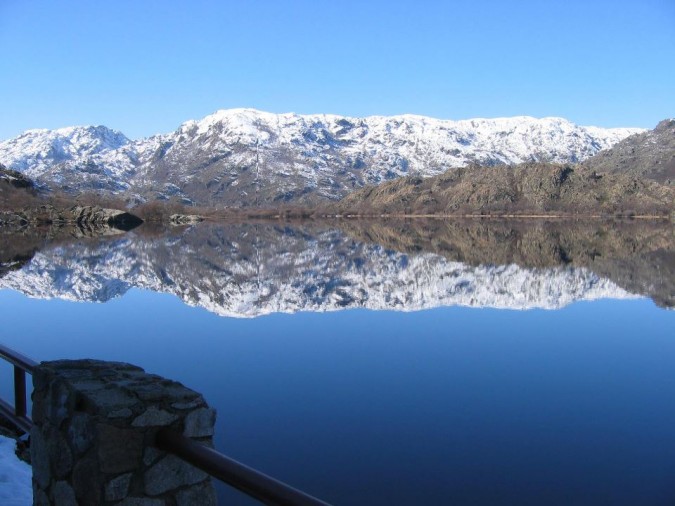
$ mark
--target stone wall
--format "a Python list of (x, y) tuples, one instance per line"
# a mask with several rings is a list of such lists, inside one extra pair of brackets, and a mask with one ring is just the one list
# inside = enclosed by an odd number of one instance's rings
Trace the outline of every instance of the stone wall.
[(212, 505), (216, 503), (214, 488), (208, 475), (172, 455), (160, 451), (153, 446), (156, 431), (162, 427), (169, 427), (189, 437), (211, 446), (216, 412), (209, 408), (201, 395), (176, 382), (146, 373), (140, 368), (128, 364), (88, 360), (66, 361), (42, 362), (34, 371), (33, 414), (34, 427), (31, 432), (31, 456), (33, 468), (34, 505), (78, 505), (161, 506)]

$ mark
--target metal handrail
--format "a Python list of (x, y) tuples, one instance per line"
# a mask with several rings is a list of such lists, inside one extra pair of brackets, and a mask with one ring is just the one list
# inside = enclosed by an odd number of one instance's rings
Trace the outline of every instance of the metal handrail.
[[(161, 450), (175, 455), (212, 476), (256, 499), (265, 504), (280, 506), (330, 506), (324, 502), (207, 447), (168, 428), (159, 429), (154, 446)], [(0, 343), (0, 357), (14, 366), (15, 407), (0, 399), (0, 414), (7, 418), (23, 431), (30, 432), (34, 422), (26, 415), (26, 373), (32, 374), (38, 363), (27, 357), (5, 346)]]
[(27, 415), (26, 386), (26, 373), (33, 374), (34, 369), (38, 364), (31, 359), (5, 346), (0, 344), (0, 357), (13, 365), (14, 369), (14, 393), (15, 401), (14, 406), (12, 406), (0, 398), (0, 414), (8, 419), (24, 432), (30, 432), (33, 424), (31, 419)]
[(159, 430), (156, 436), (156, 446), (161, 450), (171, 453), (216, 478), (254, 498), (268, 505), (285, 506), (330, 506), (325, 502), (320, 500), (243, 464), (180, 434), (168, 428), (164, 428)]
[(34, 369), (38, 366), (38, 363), (31, 359), (16, 351), (1, 344), (0, 345), (0, 357), (31, 374), (33, 374)]

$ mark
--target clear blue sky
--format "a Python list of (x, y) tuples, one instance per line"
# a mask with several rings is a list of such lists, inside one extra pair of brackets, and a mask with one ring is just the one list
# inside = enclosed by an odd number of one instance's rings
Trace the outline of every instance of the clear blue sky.
[(675, 116), (675, 0), (587, 1), (342, 1), (104, 1), (0, 0), (0, 139), (11, 137), (28, 128), (50, 128), (78, 124), (103, 124), (121, 130), (132, 138), (172, 130), (187, 119), (199, 118), (221, 108), (251, 107), (274, 112), (333, 113), (357, 116), (413, 113), (451, 119), (521, 115), (565, 117), (582, 125), (651, 127), (662, 118)]

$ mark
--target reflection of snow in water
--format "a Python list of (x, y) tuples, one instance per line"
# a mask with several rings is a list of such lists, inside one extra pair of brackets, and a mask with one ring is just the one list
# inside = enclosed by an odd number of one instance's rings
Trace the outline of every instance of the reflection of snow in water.
[(202, 307), (219, 315), (237, 317), (252, 317), (270, 313), (319, 312), (351, 308), (409, 311), (445, 306), (463, 306), (517, 309), (541, 308), (556, 309), (578, 300), (632, 297), (609, 279), (601, 278), (586, 268), (566, 266), (543, 268), (526, 268), (515, 265), (468, 265), (429, 253), (406, 255), (371, 244), (359, 243), (331, 230), (307, 235), (291, 231), (251, 235), (246, 227), (225, 230), (218, 229), (199, 235), (146, 240), (131, 235), (112, 242), (66, 245), (39, 252), (23, 269), (9, 273), (0, 280), (0, 288), (10, 288), (37, 298), (58, 298), (81, 301), (104, 301), (120, 296), (133, 287), (174, 294), (190, 305)]

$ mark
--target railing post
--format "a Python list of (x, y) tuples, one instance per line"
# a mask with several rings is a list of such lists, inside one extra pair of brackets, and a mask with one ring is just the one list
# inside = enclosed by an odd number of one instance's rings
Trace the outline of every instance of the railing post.
[(25, 417), (26, 413), (26, 378), (25, 371), (17, 365), (14, 365), (14, 378), (15, 410), (15, 415), (18, 417)]
[(32, 374), (37, 363), (30, 359), (1, 344), (0, 345), (0, 359), (5, 360), (14, 366), (14, 394), (15, 400), (14, 407), (0, 398), (0, 414), (12, 422), (20, 429), (26, 432), (30, 432), (32, 426), (32, 422), (26, 415), (27, 410), (26, 405), (26, 373)]
[(33, 376), (33, 427), (31, 431), (31, 452), (35, 504), (48, 505), (71, 504), (110, 506), (129, 505), (188, 505), (215, 506), (215, 492), (209, 476), (181, 459), (152, 447), (156, 432), (163, 426), (211, 446), (216, 412), (209, 408), (201, 395), (176, 382), (151, 374), (128, 364), (90, 360), (63, 360), (42, 363), (35, 368)]

